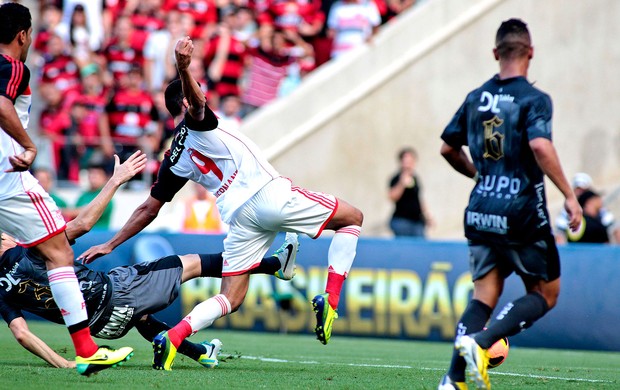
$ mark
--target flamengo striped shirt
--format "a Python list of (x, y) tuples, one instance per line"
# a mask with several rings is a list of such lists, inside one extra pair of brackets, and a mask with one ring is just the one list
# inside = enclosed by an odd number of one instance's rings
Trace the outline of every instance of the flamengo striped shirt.
[[(5, 55), (0, 55), (0, 96), (9, 99), (12, 103), (23, 127), (27, 129), (29, 121), (29, 114), (31, 102), (31, 92), (29, 86), (30, 72), (27, 66), (21, 61)], [(23, 152), (23, 148), (4, 131), (0, 128), (0, 200), (8, 199), (16, 194), (30, 190), (37, 182), (32, 175), (28, 172), (15, 173), (15, 172), (8, 173), (4, 172), (12, 167), (9, 161), (9, 156), (17, 155)]]
[(259, 48), (250, 52), (253, 58), (249, 70), (248, 83), (246, 88), (242, 97), (242, 102), (256, 107), (260, 107), (268, 103), (277, 97), (278, 89), (281, 82), (285, 77), (287, 72), (287, 65), (291, 64), (293, 60), (290, 56), (281, 56), (274, 53), (267, 53)]

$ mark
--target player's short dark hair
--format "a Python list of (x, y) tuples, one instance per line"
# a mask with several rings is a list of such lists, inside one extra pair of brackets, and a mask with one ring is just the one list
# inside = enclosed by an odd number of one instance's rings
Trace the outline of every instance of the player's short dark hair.
[(522, 57), (528, 55), (531, 44), (531, 37), (526, 23), (519, 19), (512, 18), (503, 22), (502, 23), (497, 31), (495, 42), (498, 56), (503, 59), (510, 59)]
[(182, 113), (183, 103), (183, 99), (184, 97), (182, 87), (182, 83), (180, 79), (176, 79), (169, 83), (165, 90), (164, 95), (165, 101), (165, 105), (172, 117), (176, 117)]
[(31, 16), (30, 12), (28, 8), (18, 3), (11, 3), (13, 2), (0, 5), (0, 44), (10, 44), (15, 38), (20, 31), (28, 31), (32, 25)]

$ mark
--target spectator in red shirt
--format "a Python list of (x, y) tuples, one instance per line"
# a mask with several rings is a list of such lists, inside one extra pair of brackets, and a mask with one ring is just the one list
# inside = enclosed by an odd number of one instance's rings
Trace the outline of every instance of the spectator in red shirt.
[(122, 16), (116, 21), (115, 28), (115, 33), (111, 41), (103, 51), (103, 55), (107, 63), (107, 68), (112, 74), (116, 84), (122, 87), (124, 82), (124, 76), (127, 75), (133, 64), (137, 64), (139, 67), (143, 66), (143, 52), (145, 41), (145, 36), (136, 34), (130, 18), (126, 16)]
[(206, 48), (205, 63), (209, 80), (213, 86), (214, 92), (220, 96), (231, 95), (240, 96), (239, 82), (244, 73), (247, 50), (245, 44), (237, 39), (231, 29), (237, 9), (228, 9), (228, 12), (224, 17), (222, 21), (218, 26), (217, 35), (209, 41)]
[(135, 29), (134, 34), (143, 35), (145, 36), (139, 39), (146, 41), (151, 33), (165, 28), (164, 13), (160, 10), (164, 0), (140, 0), (136, 5), (134, 9), (130, 10), (126, 10), (126, 15), (129, 15), (132, 23)]
[(321, 0), (268, 0), (267, 5), (267, 9), (258, 15), (258, 20), (261, 27), (261, 34), (270, 34), (263, 30), (271, 28), (296, 31), (302, 38), (309, 41), (319, 34), (324, 25), (326, 18), (321, 9)]
[(84, 108), (84, 114), (79, 125), (79, 133), (83, 140), (85, 151), (85, 160), (88, 160), (93, 153), (99, 151), (103, 153), (105, 157), (110, 158), (114, 155), (114, 146), (112, 142), (107, 114), (105, 109), (108, 99), (108, 92), (102, 82), (99, 69), (96, 64), (90, 64), (81, 69), (82, 87), (80, 93), (73, 103), (78, 104)]
[(189, 35), (193, 38), (197, 38), (208, 39), (213, 33), (216, 27), (218, 19), (217, 8), (214, 0), (164, 0), (163, 10), (166, 11), (176, 10), (182, 13), (191, 15), (195, 23), (195, 30)]
[(79, 91), (79, 68), (68, 53), (67, 48), (62, 38), (57, 35), (51, 34), (48, 40), (45, 54), (43, 55), (44, 63), (41, 69), (41, 83), (51, 83), (60, 91), (66, 94)]
[(65, 131), (70, 125), (70, 118), (66, 109), (63, 105), (63, 99), (62, 92), (51, 83), (41, 83), (39, 86), (39, 92), (41, 100), (45, 107), (41, 113), (39, 121), (41, 131), (43, 135), (51, 141), (53, 166), (60, 180), (72, 180), (77, 182), (78, 178), (78, 168), (76, 164), (76, 170), (70, 173), (70, 162), (63, 160), (64, 155), (62, 151), (66, 144)]
[(112, 96), (106, 108), (108, 115), (112, 137), (117, 153), (122, 160), (126, 159), (139, 148), (152, 157), (152, 153), (157, 153), (162, 133), (162, 128), (157, 110), (150, 94), (143, 89), (143, 81), (142, 70), (140, 66), (134, 65), (127, 75), (125, 86), (118, 89)]

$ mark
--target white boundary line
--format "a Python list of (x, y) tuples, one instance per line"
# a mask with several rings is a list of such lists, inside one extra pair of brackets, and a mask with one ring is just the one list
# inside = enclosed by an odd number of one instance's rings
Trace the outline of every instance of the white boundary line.
[[(295, 361), (283, 359), (261, 357), (257, 356), (245, 356), (243, 355), (239, 357), (243, 359), (263, 361), (263, 362), (282, 363), (313, 364), (339, 365), (341, 366), (360, 367), (389, 368), (408, 369), (418, 369), (430, 371), (443, 371), (446, 369), (422, 367), (416, 367), (405, 365), (364, 364), (354, 363), (322, 362), (313, 360), (305, 361)], [(529, 374), (523, 374), (504, 372), (491, 372), (492, 376), (498, 375), (517, 377), (533, 378), (537, 379), (558, 380), (592, 383), (615, 383), (614, 381), (579, 378), (550, 376)]]

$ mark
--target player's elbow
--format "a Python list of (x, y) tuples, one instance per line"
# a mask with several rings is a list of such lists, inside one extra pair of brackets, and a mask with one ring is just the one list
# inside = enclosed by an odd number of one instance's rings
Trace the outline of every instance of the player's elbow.
[(533, 153), (536, 157), (545, 156), (553, 150), (553, 146), (550, 140), (543, 138), (536, 138), (529, 141), (529, 146)]
[(81, 236), (87, 233), (91, 230), (94, 225), (96, 221), (87, 221), (84, 219), (77, 218), (69, 223), (72, 225), (68, 224), (67, 233), (68, 236), (73, 239)]
[(24, 321), (23, 325), (20, 320), (19, 322), (13, 321), (10, 325), (10, 329), (14, 337), (18, 343), (22, 345), (26, 344), (29, 338), (30, 333)]
[(448, 161), (453, 157), (455, 153), (459, 152), (456, 150), (451, 146), (444, 142), (441, 146), (440, 150), (440, 154)]

